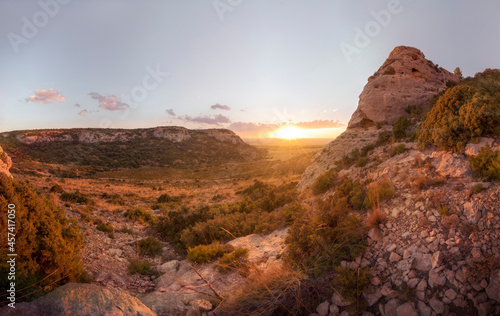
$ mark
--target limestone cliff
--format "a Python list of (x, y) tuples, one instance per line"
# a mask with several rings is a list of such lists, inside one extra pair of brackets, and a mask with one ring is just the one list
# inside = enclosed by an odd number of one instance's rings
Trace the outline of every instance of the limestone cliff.
[[(346, 131), (327, 145), (314, 157), (312, 162), (303, 175), (299, 187), (303, 188), (312, 184), (318, 176), (335, 166), (334, 162), (354, 150), (375, 142), (381, 131), (390, 129), (391, 125), (401, 116), (407, 115), (406, 110), (410, 105), (414, 110), (428, 105), (432, 97), (445, 89), (447, 81), (457, 81), (458, 79), (455, 75), (427, 60), (422, 52), (415, 48), (404, 46), (398, 46), (390, 53), (388, 58), (383, 64), (369, 79), (360, 96), (358, 107), (352, 116)], [(383, 125), (382, 130), (375, 127), (377, 123)]]

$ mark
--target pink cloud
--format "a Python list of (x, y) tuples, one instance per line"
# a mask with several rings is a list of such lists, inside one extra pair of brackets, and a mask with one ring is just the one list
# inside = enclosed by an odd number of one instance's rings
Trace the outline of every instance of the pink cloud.
[(185, 121), (191, 122), (208, 124), (213, 125), (218, 125), (221, 123), (229, 123), (231, 122), (229, 118), (223, 115), (219, 114), (220, 115), (212, 116), (203, 116), (193, 117), (187, 116), (187, 115), (180, 119), (182, 119)]
[(92, 97), (90, 98), (97, 100), (99, 103), (99, 107), (103, 108), (110, 111), (118, 111), (125, 110), (129, 105), (121, 101), (121, 99), (113, 95), (110, 95), (104, 96), (96, 92), (92, 92), (88, 94)]
[(35, 89), (34, 94), (25, 99), (27, 103), (28, 102), (34, 102), (47, 104), (50, 103), (55, 100), (60, 102), (66, 100), (66, 98), (58, 93), (57, 90), (53, 89)]
[(222, 105), (217, 103), (217, 104), (211, 106), (211, 109), (215, 109), (213, 110), (219, 109), (224, 110), (228, 110), (232, 109), (230, 107), (226, 105)]
[(82, 110), (84, 111), (80, 111), (78, 114), (78, 115), (83, 116), (87, 116), (88, 111), (86, 110)]

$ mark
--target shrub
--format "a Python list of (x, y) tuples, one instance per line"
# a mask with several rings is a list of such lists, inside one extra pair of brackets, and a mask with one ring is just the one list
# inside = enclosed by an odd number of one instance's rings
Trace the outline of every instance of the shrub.
[(101, 223), (97, 225), (96, 229), (103, 232), (107, 232), (110, 233), (114, 231), (114, 227), (110, 224), (109, 223), (103, 224), (105, 223)]
[(244, 248), (236, 248), (234, 251), (224, 254), (218, 259), (217, 268), (220, 272), (228, 272), (232, 270), (241, 269), (248, 255), (248, 249)]
[(160, 203), (178, 202), (182, 201), (183, 197), (181, 196), (171, 196), (167, 194), (163, 194), (158, 197), (157, 202)]
[(315, 195), (321, 194), (326, 192), (327, 191), (335, 185), (338, 173), (334, 169), (330, 169), (330, 170), (323, 174), (318, 177), (314, 182), (312, 186), (312, 190)]
[(148, 260), (143, 260), (129, 259), (129, 263), (128, 270), (130, 274), (136, 274), (138, 273), (144, 275), (148, 275), (151, 271), (151, 264)]
[(295, 201), (291, 203), (290, 203), (283, 208), (280, 212), (280, 217), (288, 224), (289, 224), (293, 223), (294, 219), (302, 213), (306, 212), (306, 210), (301, 203)]
[(482, 183), (479, 183), (475, 184), (475, 185), (471, 187), (471, 193), (473, 194), (477, 194), (483, 191), (484, 189), (483, 185)]
[[(83, 281), (86, 277), (80, 258), (80, 251), (83, 246), (84, 237), (77, 221), (68, 219), (63, 210), (56, 207), (50, 200), (38, 193), (36, 189), (28, 183), (11, 179), (0, 173), (0, 207), (2, 214), (0, 218), (0, 226), (6, 239), (5, 244), (0, 247), (0, 275), (7, 276), (10, 268), (6, 258), (9, 252), (7, 240), (7, 232), (12, 232), (8, 227), (8, 216), (11, 204), (15, 204), (15, 220), (17, 225), (14, 231), (16, 235), (15, 245), (16, 259), (16, 297), (19, 301), (31, 299), (67, 282)], [(10, 281), (3, 276), (0, 280), (0, 288), (8, 290)]]
[(162, 244), (154, 237), (151, 236), (146, 238), (139, 241), (138, 244), (139, 253), (143, 255), (157, 255), (162, 253), (162, 248), (163, 250)]
[(152, 214), (145, 210), (141, 208), (131, 210), (127, 210), (124, 214), (125, 217), (130, 219), (134, 221), (137, 221), (141, 223), (147, 222), (149, 223), (153, 223), (157, 220), (156, 219)]
[(407, 134), (407, 131), (411, 125), (411, 121), (406, 118), (407, 117), (401, 116), (394, 122), (392, 129), (395, 140), (396, 141), (398, 141), (406, 138)]
[(443, 205), (438, 206), (438, 211), (441, 216), (448, 216), (449, 214), (449, 209), (448, 205), (443, 204)]
[(400, 144), (395, 146), (394, 146), (391, 151), (391, 154), (389, 155), (393, 156), (404, 153), (407, 149), (405, 144)]
[(188, 249), (187, 258), (191, 261), (197, 263), (205, 263), (210, 262), (224, 255), (233, 251), (234, 247), (228, 244), (220, 244), (219, 242), (215, 242), (209, 245), (199, 245)]
[(421, 149), (425, 148), (432, 144), (436, 145), (443, 150), (448, 150), (452, 149), (458, 152), (463, 149), (468, 142), (473, 139), (479, 137), (498, 133), (500, 128), (500, 71), (487, 69), (482, 73), (477, 74), (474, 78), (463, 80), (457, 85), (446, 90), (442, 95), (438, 97), (434, 105), (423, 122), (418, 141)]
[(346, 267), (344, 268), (339, 266), (335, 269), (336, 273), (333, 282), (335, 289), (339, 291), (346, 300), (355, 301), (359, 300), (362, 292), (367, 288), (370, 283), (370, 278), (369, 267), (367, 267), (355, 270), (352, 270)]
[(95, 201), (87, 197), (83, 194), (78, 191), (74, 192), (76, 193), (62, 193), (60, 197), (61, 200), (66, 202), (79, 203), (85, 205), (95, 205)]
[(362, 157), (358, 159), (355, 164), (355, 167), (363, 167), (367, 165), (369, 161), (370, 160), (366, 157)]
[(483, 177), (487, 180), (500, 180), (500, 151), (493, 152), (487, 143), (486, 146), (481, 148), (476, 156), (469, 156), (468, 159), (470, 164), (473, 169), (479, 176)]
[(103, 192), (102, 197), (106, 199), (108, 203), (119, 205), (123, 205), (122, 206), (126, 204), (124, 199), (118, 194), (114, 194), (110, 195), (106, 193), (104, 193)]
[(49, 191), (51, 193), (65, 193), (65, 192), (61, 185), (57, 184), (56, 184), (52, 186)]
[(385, 223), (387, 220), (387, 216), (384, 212), (383, 214), (378, 206), (372, 210), (366, 221), (366, 223), (367, 227), (372, 228), (379, 228), (379, 225)]
[(375, 207), (379, 206), (379, 203), (394, 195), (394, 188), (391, 181), (387, 177), (376, 182), (372, 183), (368, 185), (367, 194), (366, 198), (364, 202), (365, 206), (369, 208)]

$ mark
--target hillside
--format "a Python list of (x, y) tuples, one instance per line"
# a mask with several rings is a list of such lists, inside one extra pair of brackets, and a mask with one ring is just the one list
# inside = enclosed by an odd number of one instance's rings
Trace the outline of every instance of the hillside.
[(210, 166), (230, 162), (252, 161), (259, 157), (262, 152), (244, 142), (235, 134), (231, 131), (222, 129), (191, 130), (181, 127), (158, 127), (143, 129), (73, 129), (39, 130), (4, 132), (0, 134), (0, 143), (9, 154), (17, 159), (29, 159), (45, 163), (66, 164), (91, 167), (95, 171), (102, 171), (120, 168), (136, 168), (146, 166), (158, 166), (182, 168)]

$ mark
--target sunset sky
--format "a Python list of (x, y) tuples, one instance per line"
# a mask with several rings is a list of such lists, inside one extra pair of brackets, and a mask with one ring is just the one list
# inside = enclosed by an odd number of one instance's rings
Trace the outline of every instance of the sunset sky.
[(477, 2), (462, 0), (420, 1), (403, 0), (399, 1), (253, 0), (151, 1), (88, 1), (48, 0), (34, 1), (2, 0), (0, 4), (0, 131), (48, 128), (97, 127), (131, 128), (176, 125), (191, 128), (229, 128), (244, 137), (283, 137), (276, 129), (284, 124), (292, 124), (298, 128), (287, 131), (300, 137), (334, 137), (345, 127), (357, 105), (359, 95), (369, 76), (375, 72), (396, 45), (416, 46), (432, 61), (451, 71), (458, 65), (466, 77), (488, 68), (500, 68), (500, 43), (496, 37), (500, 32), (500, 1)]

